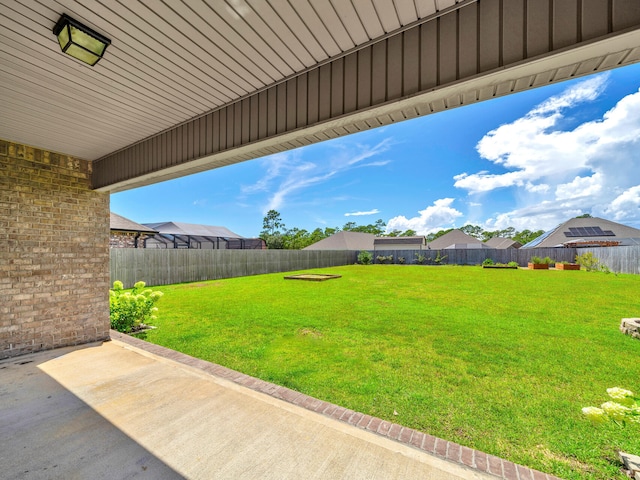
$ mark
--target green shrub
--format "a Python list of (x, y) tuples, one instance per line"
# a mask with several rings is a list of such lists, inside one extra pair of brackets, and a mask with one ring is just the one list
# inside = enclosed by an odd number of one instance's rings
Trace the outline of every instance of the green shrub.
[(427, 257), (426, 256), (419, 253), (415, 253), (416, 259), (416, 263), (420, 264), (422, 265), (426, 263), (427, 259)]
[(596, 258), (592, 252), (587, 252), (583, 254), (576, 256), (576, 262), (583, 267), (588, 271), (601, 271), (605, 273), (611, 273), (609, 267), (603, 264), (600, 264), (599, 258)]
[(377, 263), (384, 264), (388, 264), (393, 263), (393, 255), (386, 256), (380, 255), (379, 254), (376, 258)]
[(495, 264), (495, 262), (490, 258), (486, 258), (482, 263), (483, 266), (490, 266)]
[(440, 252), (438, 249), (436, 258), (434, 260), (435, 263), (438, 264), (443, 264), (445, 260), (446, 260), (448, 256), (447, 255), (443, 255), (441, 256)]
[(541, 257), (537, 256), (532, 256), (530, 260), (530, 263), (535, 264), (542, 264), (543, 262)]
[(357, 258), (357, 262), (360, 264), (364, 265), (368, 265), (372, 263), (373, 255), (368, 251), (360, 251)]
[(401, 256), (397, 258), (397, 263), (400, 264), (405, 264), (406, 262), (406, 258)]
[(507, 263), (508, 266), (513, 267), (519, 267), (519, 266), (518, 262), (515, 261), (511, 261)]
[(110, 315), (111, 328), (124, 333), (128, 333), (155, 319), (155, 313), (159, 310), (153, 305), (163, 296), (162, 292), (145, 289), (145, 282), (141, 281), (137, 282), (131, 291), (124, 291), (122, 282), (116, 280), (113, 285), (113, 289), (109, 291)]
[(549, 257), (547, 256), (543, 258), (541, 263), (548, 265), (549, 265), (556, 262)]

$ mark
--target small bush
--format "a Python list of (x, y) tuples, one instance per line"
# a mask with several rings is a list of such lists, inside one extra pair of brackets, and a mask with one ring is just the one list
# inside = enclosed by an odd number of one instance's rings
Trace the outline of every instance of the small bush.
[(368, 251), (360, 251), (357, 258), (358, 263), (364, 265), (368, 265), (372, 263), (373, 255)]
[(605, 265), (600, 263), (599, 259), (594, 256), (592, 252), (587, 252), (583, 254), (576, 256), (576, 262), (587, 271), (593, 272), (594, 271), (600, 271), (606, 273), (611, 273), (610, 269)]
[(483, 266), (490, 266), (495, 264), (495, 262), (490, 258), (486, 258), (482, 263)]
[(541, 263), (548, 265), (549, 265), (556, 262), (549, 257), (547, 256), (543, 258)]
[(401, 257), (403, 256), (397, 258), (398, 265), (399, 264), (405, 264), (406, 262), (406, 261), (405, 257)]
[(155, 313), (159, 310), (153, 305), (163, 296), (162, 292), (145, 289), (145, 282), (141, 281), (137, 282), (131, 291), (124, 291), (122, 282), (115, 281), (112, 290), (109, 290), (110, 316), (111, 328), (124, 333), (129, 333), (144, 324), (150, 322), (156, 318)]
[(388, 264), (393, 263), (393, 255), (386, 256), (380, 255), (376, 257), (376, 259), (377, 263), (384, 264)]
[(512, 261), (510, 262), (508, 262), (507, 265), (511, 267), (519, 267), (519, 266), (518, 262)]
[(426, 263), (427, 259), (427, 257), (426, 256), (419, 253), (415, 253), (416, 259), (416, 263), (420, 264), (422, 265)]
[(445, 260), (446, 260), (448, 256), (447, 255), (443, 255), (441, 256), (440, 252), (438, 249), (436, 258), (434, 260), (435, 263), (439, 265), (439, 264), (443, 264)]

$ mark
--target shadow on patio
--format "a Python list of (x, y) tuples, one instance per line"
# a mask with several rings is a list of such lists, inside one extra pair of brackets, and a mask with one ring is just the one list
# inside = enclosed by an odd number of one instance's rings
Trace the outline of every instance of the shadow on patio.
[[(80, 347), (70, 347), (0, 361), (0, 431), (4, 439), (0, 464), (3, 478), (122, 478), (279, 479), (294, 478), (317, 479), (496, 479), (486, 471), (497, 473), (498, 478), (546, 479), (550, 477), (493, 457), (397, 426), (392, 426), (382, 435), (371, 432), (373, 424), (380, 433), (384, 427), (379, 419), (371, 418), (366, 428), (338, 418), (335, 412), (347, 411), (338, 407), (197, 359), (112, 332), (112, 342)], [(434, 454), (427, 453), (426, 443), (434, 441)], [(393, 428), (399, 429), (395, 440), (391, 434)]]

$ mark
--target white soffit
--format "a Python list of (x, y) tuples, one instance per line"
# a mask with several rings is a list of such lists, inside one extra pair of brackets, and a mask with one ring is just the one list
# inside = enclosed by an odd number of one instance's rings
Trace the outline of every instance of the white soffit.
[[(0, 138), (93, 160), (266, 87), (403, 27), (471, 0), (226, 0), (0, 0)], [(111, 44), (102, 60), (92, 69), (61, 52), (52, 29), (63, 12), (111, 39)]]

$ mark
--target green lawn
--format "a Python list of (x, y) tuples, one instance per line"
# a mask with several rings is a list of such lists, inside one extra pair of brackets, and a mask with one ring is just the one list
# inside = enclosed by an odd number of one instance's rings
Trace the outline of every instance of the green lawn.
[(593, 426), (582, 417), (581, 407), (606, 402), (606, 388), (617, 386), (640, 392), (640, 341), (619, 333), (620, 318), (640, 316), (638, 301), (640, 276), (564, 271), (503, 270), (447, 266), (439, 267), (377, 265), (340, 267), (313, 271), (340, 274), (342, 278), (319, 282), (283, 280), (284, 273), (160, 287), (165, 295), (159, 303), (158, 329), (147, 334), (147, 340), (270, 381), (340, 405), (410, 427), (568, 479), (624, 479), (617, 462), (617, 450), (640, 454), (640, 428), (635, 424), (624, 429), (614, 425)]

